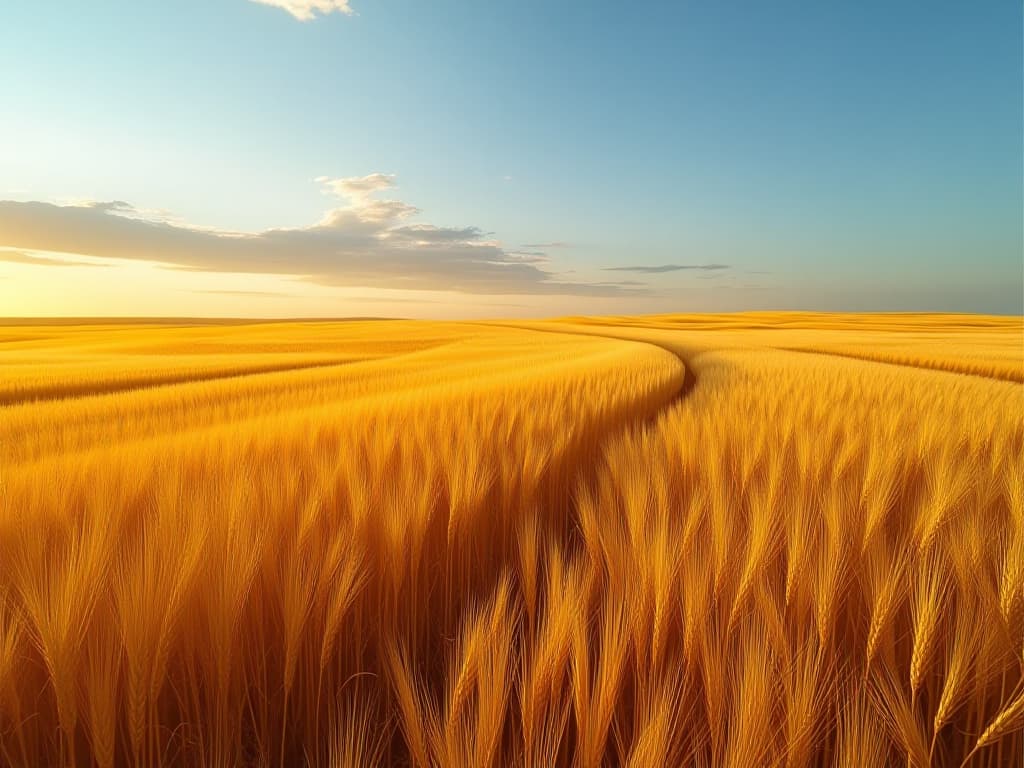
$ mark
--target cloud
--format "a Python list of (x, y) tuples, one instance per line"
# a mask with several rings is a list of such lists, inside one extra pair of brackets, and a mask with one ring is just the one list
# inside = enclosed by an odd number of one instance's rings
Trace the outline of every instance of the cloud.
[(0, 245), (27, 250), (157, 262), (178, 269), (219, 272), (285, 275), (329, 286), (390, 288), (412, 290), (445, 290), (473, 294), (530, 294), (596, 296), (643, 296), (646, 289), (625, 285), (563, 281), (542, 267), (541, 256), (507, 251), (479, 227), (444, 227), (408, 221), (419, 209), (402, 201), (377, 196), (395, 188), (395, 177), (383, 174), (351, 178), (318, 178), (327, 194), (342, 199), (342, 204), (326, 212), (316, 224), (299, 228), (271, 229), (254, 233), (229, 232), (191, 226), (163, 213), (154, 217), (123, 202), (60, 205), (44, 202), (0, 201)]
[(521, 245), (522, 248), (529, 249), (550, 249), (570, 247), (569, 243), (562, 241), (551, 241), (553, 242), (531, 243), (525, 243)]
[(100, 263), (57, 257), (43, 257), (13, 250), (5, 250), (0, 247), (0, 262), (26, 264), (36, 266), (66, 267), (71, 266), (106, 267), (110, 265)]
[(424, 245), (463, 242), (477, 240), (481, 240), (484, 234), (477, 227), (453, 228), (444, 228), (426, 224), (417, 224), (393, 228), (387, 234), (388, 240), (393, 243), (403, 241), (409, 244)]
[(506, 254), (510, 259), (524, 263), (541, 264), (548, 263), (550, 260), (546, 253), (538, 251), (507, 251)]
[(91, 201), (87, 201), (81, 204), (81, 205), (106, 212), (127, 214), (130, 215), (134, 214), (134, 209), (130, 204), (124, 201), (111, 201), (107, 202)]
[(332, 179), (325, 176), (318, 177), (314, 180), (323, 185), (325, 193), (333, 194), (339, 197), (350, 199), (365, 199), (374, 193), (397, 187), (395, 174), (374, 173), (361, 177), (353, 177)]
[(351, 16), (354, 12), (349, 4), (349, 0), (250, 0), (256, 3), (279, 8), (284, 10), (300, 21), (311, 21), (319, 15), (325, 15), (336, 12)]
[(712, 271), (725, 270), (730, 268), (730, 265), (717, 264), (692, 265), (684, 265), (672, 264), (653, 266), (624, 266), (605, 268), (605, 271), (616, 271), (655, 274), (689, 270)]

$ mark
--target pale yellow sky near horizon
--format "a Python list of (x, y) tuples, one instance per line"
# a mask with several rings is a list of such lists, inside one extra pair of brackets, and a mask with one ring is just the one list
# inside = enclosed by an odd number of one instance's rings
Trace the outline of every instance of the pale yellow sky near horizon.
[[(369, 317), (450, 320), (646, 314), (792, 310), (839, 312), (884, 312), (902, 309), (889, 306), (884, 283), (857, 285), (858, 292), (873, 290), (879, 298), (877, 306), (844, 306), (844, 296), (850, 281), (822, 291), (796, 281), (770, 289), (746, 286), (739, 276), (716, 276), (714, 280), (695, 280), (689, 287), (671, 294), (659, 293), (657, 284), (644, 296), (566, 296), (546, 293), (494, 295), (449, 291), (326, 286), (291, 275), (200, 271), (135, 259), (108, 259), (72, 254), (0, 247), (0, 318), (37, 317), (187, 317), (271, 319)], [(945, 287), (951, 300), (957, 298), (956, 288)], [(967, 307), (953, 312), (974, 312)], [(936, 287), (936, 297), (944, 294)]]
[[(149, 261), (104, 259), (70, 254), (0, 248), (0, 317), (152, 317), (271, 318), (367, 316), (448, 319), (514, 316), (545, 316), (565, 314), (564, 297), (549, 295), (478, 295), (451, 291), (405, 290), (324, 286), (286, 275), (210, 272), (180, 269)], [(607, 306), (608, 299), (573, 298), (574, 306), (592, 303), (595, 311)], [(3, 259), (5, 254), (16, 254), (25, 261)]]

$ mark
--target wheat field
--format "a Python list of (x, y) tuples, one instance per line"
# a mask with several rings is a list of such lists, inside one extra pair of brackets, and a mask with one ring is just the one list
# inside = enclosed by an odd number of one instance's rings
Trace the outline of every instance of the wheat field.
[(1024, 328), (1020, 317), (746, 313), (561, 319), (543, 322), (438, 323), (405, 321), (11, 323), (0, 325), (0, 764), (14, 766), (632, 766), (1011, 766), (1024, 764)]

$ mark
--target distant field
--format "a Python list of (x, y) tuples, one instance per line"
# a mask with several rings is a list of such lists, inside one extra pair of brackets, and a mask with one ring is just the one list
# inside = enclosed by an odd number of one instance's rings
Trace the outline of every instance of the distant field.
[(1020, 764), (1024, 749), (1024, 322), (1018, 317), (743, 313), (464, 323), (401, 321), (0, 323), (0, 765), (625, 766), (999, 766)]

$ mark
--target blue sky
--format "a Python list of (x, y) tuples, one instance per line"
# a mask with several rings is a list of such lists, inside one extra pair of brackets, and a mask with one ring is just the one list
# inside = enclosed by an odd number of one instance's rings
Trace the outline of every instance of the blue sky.
[(351, 12), (302, 13), (315, 0), (183, 0), (173, 3), (54, 1), (5, 7), (0, 40), (0, 314), (416, 315), (453, 316), (761, 309), (932, 310), (1022, 313), (1022, 23), (1020, 2), (701, 3), (489, 2), (349, 0)]

